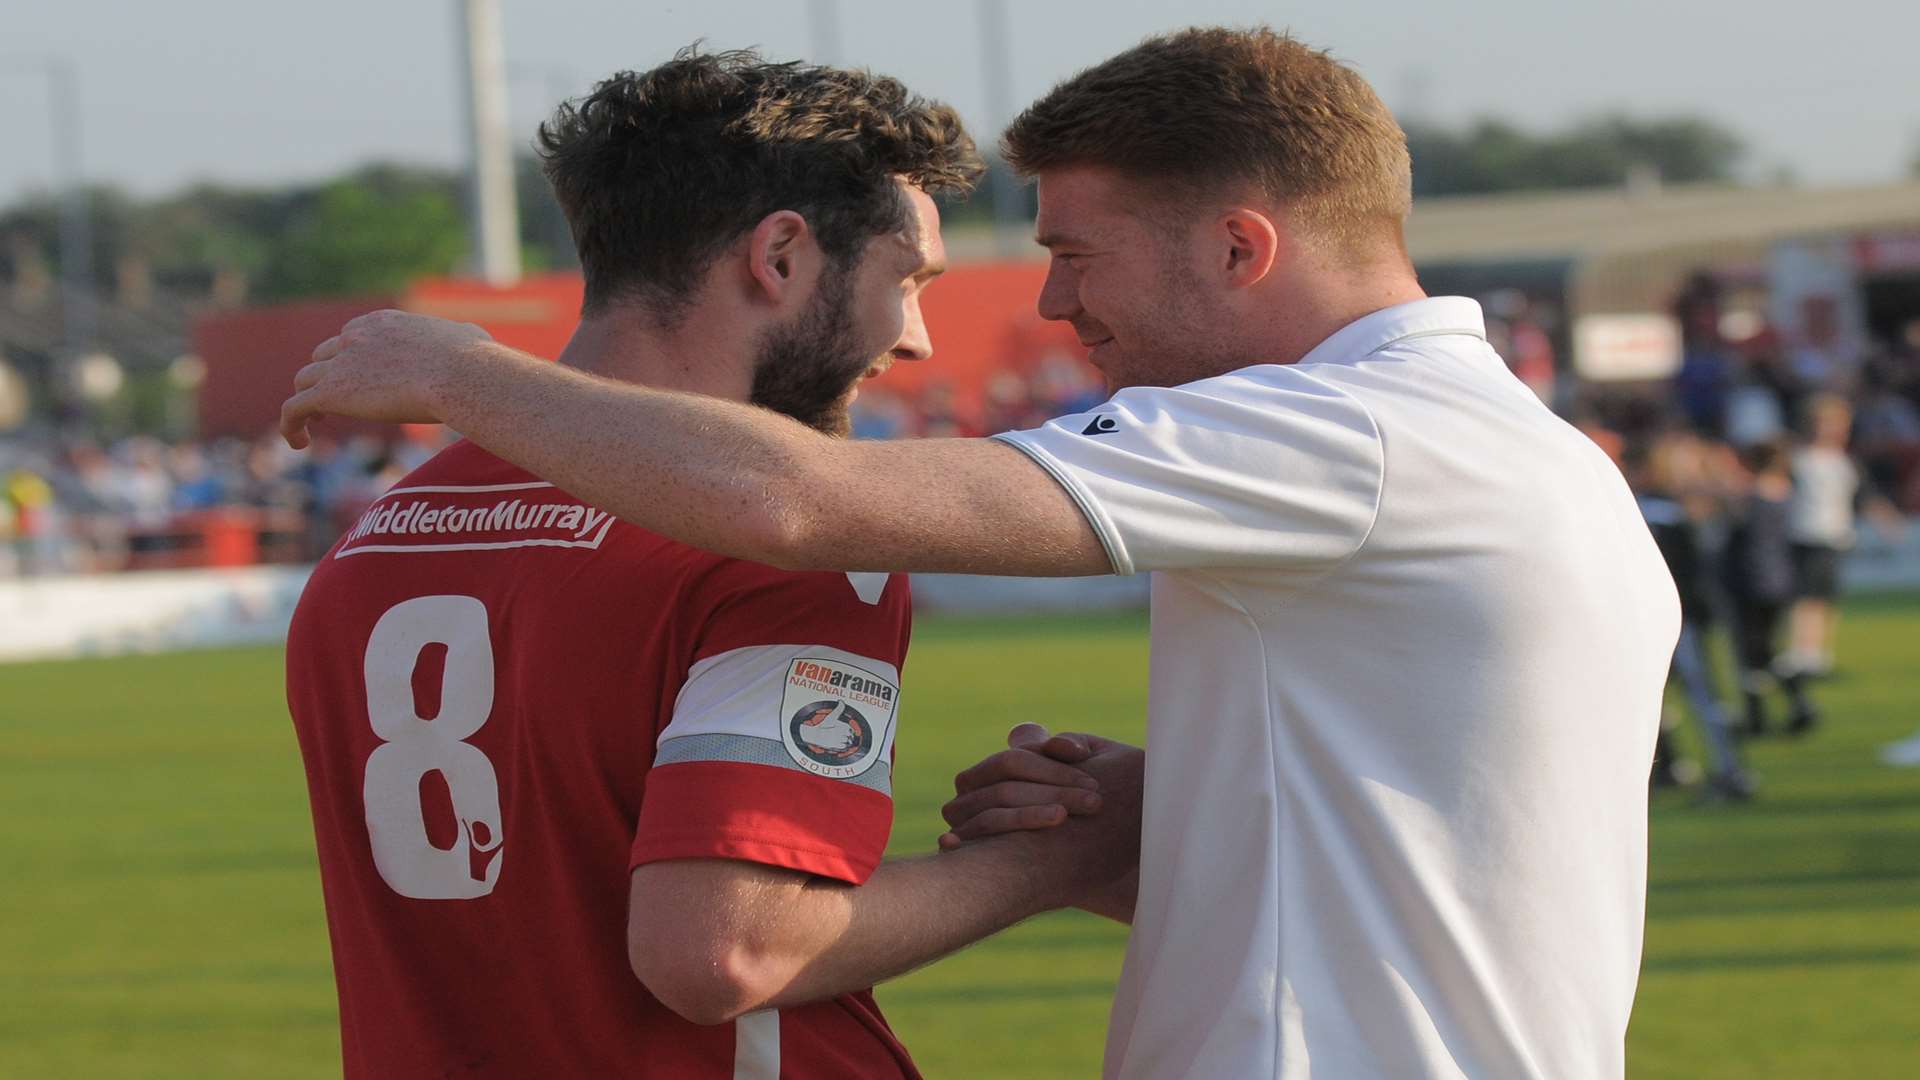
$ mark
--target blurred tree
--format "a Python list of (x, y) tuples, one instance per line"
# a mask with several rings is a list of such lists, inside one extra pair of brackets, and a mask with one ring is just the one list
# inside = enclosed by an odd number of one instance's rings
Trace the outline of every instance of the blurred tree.
[(271, 298), (396, 290), (418, 276), (455, 272), (466, 247), (465, 227), (457, 199), (448, 191), (446, 174), (377, 165), (332, 182), (295, 199), (261, 279), (261, 293)]
[[(221, 276), (251, 281), (253, 295), (277, 298), (387, 290), (419, 275), (457, 272), (466, 248), (462, 180), (453, 170), (387, 165), (370, 165), (326, 182), (260, 190), (203, 183), (161, 199), (139, 200), (106, 186), (91, 190), (96, 285), (108, 295), (127, 256), (145, 263), (156, 286), (182, 297), (206, 297)], [(1554, 132), (1535, 133), (1498, 119), (1482, 119), (1458, 129), (1415, 120), (1407, 123), (1416, 194), (1421, 196), (1621, 185), (1636, 167), (1651, 167), (1668, 183), (1732, 181), (1745, 148), (1736, 134), (1707, 119), (1684, 117), (1644, 120), (1616, 114), (1593, 118)], [(516, 164), (524, 262), (529, 270), (573, 268), (577, 264), (565, 223), (534, 157), (524, 154)], [(57, 275), (59, 203), (43, 192), (0, 211), (0, 278), (12, 277), (15, 252), (31, 248)], [(970, 200), (940, 199), (950, 225), (992, 220), (991, 184), (986, 178)], [(1032, 184), (1014, 186), (1025, 218), (1034, 213)], [(989, 151), (988, 168), (1005, 169), (1005, 164)], [(1912, 165), (1920, 176), (1920, 153)]]
[(1710, 120), (1689, 117), (1643, 120), (1616, 114), (1581, 121), (1562, 131), (1534, 134), (1497, 119), (1480, 119), (1460, 130), (1429, 123), (1410, 123), (1407, 130), (1416, 196), (1493, 193), (1511, 191), (1619, 186), (1637, 169), (1651, 168), (1667, 183), (1731, 182), (1745, 147), (1738, 135)]
[[(130, 256), (146, 264), (156, 285), (183, 297), (205, 297), (222, 274), (250, 281), (252, 295), (274, 299), (385, 290), (419, 275), (458, 272), (466, 246), (461, 177), (448, 170), (375, 164), (322, 183), (260, 190), (203, 183), (159, 199), (139, 200), (107, 186), (89, 192), (94, 244), (95, 283), (105, 296), (112, 293), (117, 268)], [(521, 159), (518, 174), (524, 257), (529, 271), (577, 265), (563, 219), (535, 159)], [(10, 278), (17, 244), (33, 249), (57, 275), (59, 202), (51, 194), (37, 193), (0, 212), (0, 279)]]

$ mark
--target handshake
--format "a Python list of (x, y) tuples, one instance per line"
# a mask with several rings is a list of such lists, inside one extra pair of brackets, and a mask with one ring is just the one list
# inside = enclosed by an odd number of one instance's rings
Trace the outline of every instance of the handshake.
[(1142, 749), (1094, 735), (1071, 733), (1051, 735), (1039, 724), (1019, 724), (1008, 734), (1008, 747), (955, 776), (956, 796), (941, 808), (950, 830), (939, 837), (938, 846), (945, 853), (992, 838), (1029, 845), (1037, 872), (1054, 879), (1062, 906), (1076, 906), (1130, 923), (1137, 880), (1145, 754)]

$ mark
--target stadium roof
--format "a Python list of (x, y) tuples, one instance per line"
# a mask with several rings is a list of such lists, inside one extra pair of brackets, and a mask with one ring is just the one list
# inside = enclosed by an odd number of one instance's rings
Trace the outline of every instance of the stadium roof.
[[(1775, 240), (1798, 235), (1848, 235), (1888, 228), (1920, 228), (1920, 181), (1861, 187), (1817, 189), (1788, 187), (1746, 188), (1717, 185), (1678, 186), (1640, 190), (1625, 188), (1428, 198), (1417, 201), (1408, 228), (1409, 248), (1417, 264), (1575, 260), (1680, 249), (1762, 251)], [(1030, 241), (1030, 226), (1022, 225), (999, 243), (991, 227), (963, 226), (948, 230), (947, 247), (956, 261), (1041, 260), (1045, 253)]]
[(1823, 189), (1692, 186), (1639, 191), (1616, 189), (1420, 199), (1416, 204), (1408, 228), (1409, 250), (1417, 264), (1616, 256), (1678, 248), (1763, 244), (1797, 235), (1852, 234), (1894, 227), (1920, 227), (1920, 181), (1877, 186)]

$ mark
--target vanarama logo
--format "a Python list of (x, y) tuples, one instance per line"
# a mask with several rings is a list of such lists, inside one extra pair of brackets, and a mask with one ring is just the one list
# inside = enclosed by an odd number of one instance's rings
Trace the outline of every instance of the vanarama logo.
[(795, 661), (792, 673), (795, 678), (801, 680), (814, 680), (832, 688), (843, 689), (851, 693), (877, 696), (881, 701), (891, 702), (895, 694), (893, 686), (881, 679), (855, 673), (844, 668), (817, 661), (803, 659)]
[(397, 488), (382, 496), (350, 529), (335, 551), (336, 558), (370, 552), (417, 552), (502, 549), (535, 546), (597, 549), (613, 525), (609, 513), (586, 506), (547, 483), (523, 484)]
[(790, 662), (781, 705), (782, 739), (795, 763), (807, 771), (842, 780), (857, 777), (885, 758), (900, 689), (885, 676), (834, 658), (800, 657)]
[(874, 741), (872, 724), (852, 706), (834, 699), (823, 699), (805, 705), (788, 720), (788, 728), (795, 747), (805, 756), (822, 765), (841, 766), (860, 760), (871, 751)]

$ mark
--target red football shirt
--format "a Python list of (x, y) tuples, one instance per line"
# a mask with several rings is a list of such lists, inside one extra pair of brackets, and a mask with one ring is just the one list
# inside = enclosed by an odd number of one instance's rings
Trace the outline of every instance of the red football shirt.
[(861, 883), (877, 866), (891, 826), (891, 756), (911, 610), (904, 576), (788, 572), (711, 555), (616, 520), (466, 442), (443, 452), (378, 500), (317, 566), (295, 615), (288, 644), (288, 699), (308, 775), (340, 1002), (347, 1076), (903, 1077), (917, 1074), (867, 992), (709, 1027), (688, 1023), (659, 1003), (630, 972), (625, 947), (630, 867), (658, 859), (725, 856)]

